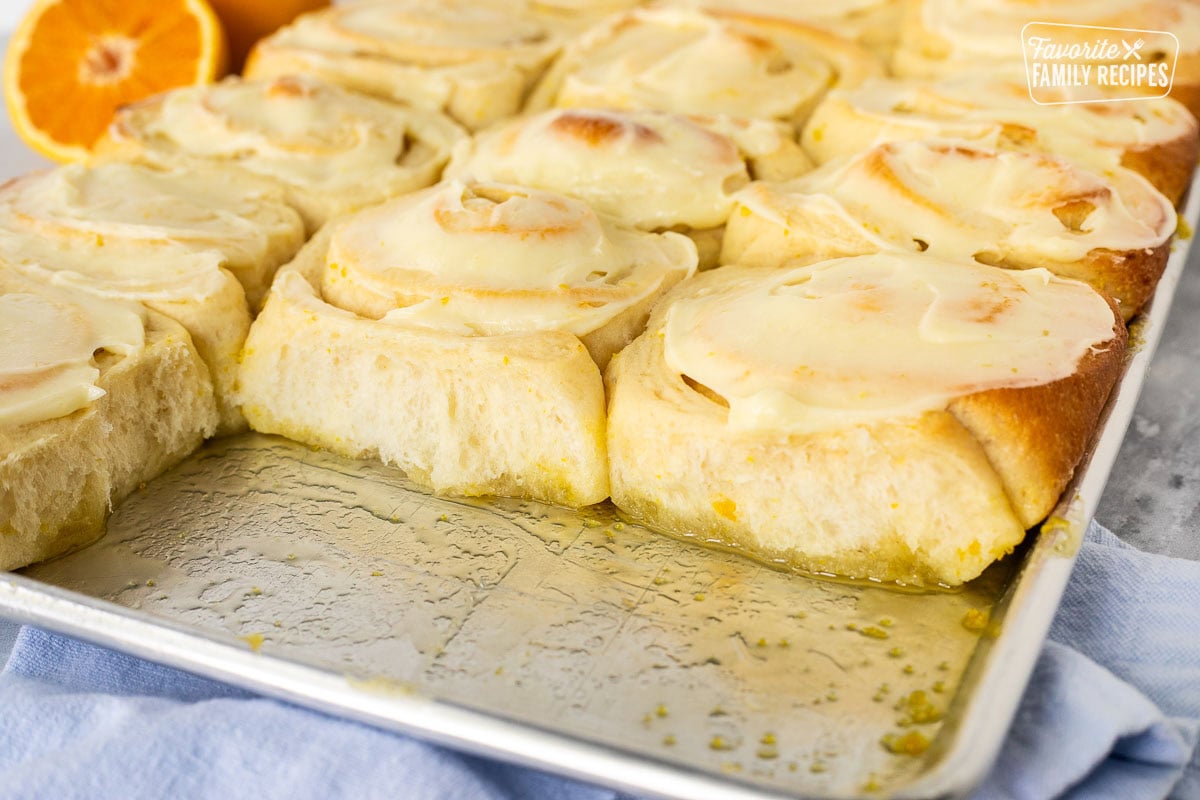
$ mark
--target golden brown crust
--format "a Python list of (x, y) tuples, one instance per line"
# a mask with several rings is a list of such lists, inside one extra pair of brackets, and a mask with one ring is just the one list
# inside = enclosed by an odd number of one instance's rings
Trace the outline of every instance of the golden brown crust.
[(1197, 129), (1193, 128), (1191, 132), (1172, 141), (1146, 148), (1130, 148), (1122, 154), (1121, 165), (1142, 175), (1178, 207), (1190, 186), (1200, 153), (1200, 138), (1197, 134)]
[[(1186, 57), (1181, 56), (1177, 65), (1175, 81), (1170, 91), (1169, 96), (1187, 107), (1192, 114), (1200, 119), (1200, 80), (1188, 80), (1181, 75)], [(1194, 69), (1200, 70), (1200, 63), (1196, 63)], [(1200, 57), (1196, 57), (1193, 61), (1200, 61)]]
[(1170, 254), (1171, 239), (1156, 248), (1121, 252), (1100, 248), (1089, 251), (1085, 258), (1075, 262), (1033, 263), (1012, 263), (1004, 261), (996, 262), (996, 266), (1016, 268), (1046, 267), (1058, 276), (1086, 282), (1107, 298), (1115, 300), (1123, 321), (1131, 319), (1148, 301), (1164, 271)]
[[(643, 142), (659, 143), (663, 141), (662, 135), (650, 127), (631, 120), (625, 125), (607, 115), (581, 110), (573, 110), (562, 114), (552, 121), (549, 128), (566, 137), (580, 140), (592, 147), (597, 147), (617, 141), (628, 132), (632, 131), (636, 140)], [(720, 136), (712, 135), (715, 140), (722, 141)]]
[(1114, 323), (1114, 338), (1101, 349), (1095, 349), (1083, 358), (1074, 374), (1064, 379), (1034, 387), (991, 390), (959, 398), (951, 403), (949, 410), (980, 443), (996, 471), (1022, 524), (1028, 529), (1046, 516), (1053, 508), (1087, 448), (1109, 394), (1123, 370), (1128, 334), (1119, 317)]

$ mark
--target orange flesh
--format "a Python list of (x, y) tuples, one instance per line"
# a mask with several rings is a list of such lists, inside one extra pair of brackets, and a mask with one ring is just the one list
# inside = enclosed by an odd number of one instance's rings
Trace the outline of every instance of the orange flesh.
[(142, 5), (122, 0), (67, 0), (47, 9), (40, 19), (21, 58), (19, 86), (31, 123), (58, 142), (88, 148), (103, 134), (118, 106), (176, 86), (192, 83), (197, 75), (197, 64), (202, 60), (201, 43), (203, 36), (199, 22), (188, 13), (166, 14), (161, 5)]

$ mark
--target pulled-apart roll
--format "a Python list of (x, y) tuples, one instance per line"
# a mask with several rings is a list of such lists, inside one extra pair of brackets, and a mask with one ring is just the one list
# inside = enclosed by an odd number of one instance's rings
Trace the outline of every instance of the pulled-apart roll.
[[(1108, 39), (1116, 50), (1108, 65), (1156, 64), (1168, 55), (1158, 48), (1175, 46), (1153, 32), (1167, 32), (1178, 44), (1178, 59), (1173, 69), (1166, 65), (1171, 95), (1186, 105), (1194, 114), (1200, 115), (1200, 6), (1191, 0), (911, 0), (904, 9), (898, 46), (892, 64), (893, 73), (901, 77), (933, 78), (968, 74), (1003, 75), (1018, 81), (1026, 81), (1027, 63), (1022, 46), (1023, 27), (1032, 22), (1084, 27), (1052, 29), (1056, 45), (1090, 45)], [(1094, 69), (1086, 88), (1077, 87), (1089, 97), (1127, 95), (1130, 89), (1103, 85)], [(1104, 66), (1104, 60), (1059, 60), (1061, 64)], [(1123, 37), (1130, 46), (1138, 46), (1133, 57), (1117, 44)], [(1139, 38), (1148, 46), (1137, 45)]]
[(0, 189), (0, 257), (9, 267), (43, 283), (67, 286), (100, 296), (139, 301), (186, 327), (211, 372), (224, 433), (246, 426), (232, 399), (236, 376), (238, 355), (250, 324), (251, 311), (269, 285), (277, 267), (292, 257), (304, 241), (304, 225), (299, 215), (285, 203), (280, 188), (262, 179), (214, 166), (203, 171), (161, 170), (129, 164), (108, 164), (90, 168), (72, 165), (15, 179)]
[(1107, 168), (1122, 166), (1139, 171), (1174, 203), (1178, 203), (1190, 185), (1200, 150), (1200, 124), (1182, 104), (1168, 98), (1102, 103), (1039, 105), (1031, 101), (1026, 84), (987, 76), (966, 76), (934, 81), (870, 79), (857, 88), (831, 91), (812, 114), (801, 135), (805, 149), (820, 163), (859, 153), (883, 142), (916, 139), (954, 139), (991, 149), (1044, 151)]
[(39, 284), (11, 270), (0, 259), (0, 569), (14, 569), (82, 547), (101, 535), (110, 506), (193, 451), (217, 426), (217, 414), (208, 373), (186, 332), (172, 321), (133, 303), (108, 299), (66, 288)]
[(264, 81), (242, 81), (233, 77), (214, 85), (176, 89), (122, 109), (95, 150), (101, 160), (136, 161), (162, 167), (186, 165), (202, 171), (210, 162), (231, 166), (278, 181), (286, 188), (288, 201), (302, 213), (311, 232), (331, 218), (437, 182), (455, 144), (467, 136), (464, 130), (440, 112), (387, 103), (308, 78), (290, 76)]
[(610, 17), (572, 42), (535, 89), (527, 108), (574, 107), (641, 109), (779, 120), (799, 128), (824, 94), (833, 86), (855, 86), (867, 77), (882, 74), (882, 63), (869, 51), (828, 31), (787, 20), (721, 11), (705, 12), (676, 8), (639, 9)]
[(733, 193), (755, 177), (783, 180), (799, 175), (812, 166), (785, 124), (762, 120), (738, 120), (726, 117), (687, 117), (662, 111), (553, 110), (507, 122), (480, 134), (458, 147), (446, 175), (532, 186), (557, 191), (584, 199), (599, 211), (633, 227), (648, 230), (675, 230), (692, 236), (699, 246), (702, 266), (714, 266), (720, 247), (720, 233), (733, 207)]
[(307, 14), (258, 43), (248, 59), (245, 75), (252, 78), (271, 78), (294, 74), (310, 75), (367, 94), (442, 111), (473, 131), (519, 112), (527, 91), (559, 49), (572, 26), (559, 14), (520, 3), (472, 0), (367, 0)]
[(1056, 278), (1045, 270), (1007, 271), (967, 261), (947, 262), (927, 256), (882, 254), (834, 260), (776, 272), (722, 266), (681, 284), (657, 307), (645, 334), (614, 358), (606, 374), (610, 403), (608, 439), (613, 500), (622, 510), (666, 532), (734, 546), (750, 554), (807, 571), (918, 584), (958, 584), (971, 579), (1021, 541), (1025, 530), (1047, 515), (1073, 473), (1121, 367), (1127, 334), (1112, 306), (1085, 284)]
[(247, 342), (241, 373), (241, 396), (250, 426), (355, 457), (377, 456), (440, 493), (517, 495), (578, 507), (608, 497), (604, 429), (604, 399), (600, 368), (641, 330), (655, 300), (696, 268), (696, 248), (684, 235), (643, 232), (614, 223), (578, 199), (539, 190), (499, 184), (452, 181), (378, 206), (323, 230), (279, 276)]
[(1170, 202), (1137, 173), (1118, 167), (1100, 174), (1060, 158), (1039, 153), (986, 151), (951, 142), (902, 141), (880, 145), (858, 156), (831, 163), (790, 183), (755, 183), (737, 194), (738, 207), (728, 223), (721, 260), (725, 263), (771, 267), (874, 252), (922, 252), (957, 259), (970, 259), (1011, 269), (1046, 268), (1061, 276), (1083, 280), (1117, 301), (1126, 320), (1148, 300), (1165, 266), (1177, 217)]

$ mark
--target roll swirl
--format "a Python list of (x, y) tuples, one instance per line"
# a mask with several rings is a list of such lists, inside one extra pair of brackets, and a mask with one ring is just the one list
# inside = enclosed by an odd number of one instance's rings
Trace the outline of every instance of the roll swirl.
[(1104, 169), (1122, 165), (1140, 172), (1176, 204), (1190, 185), (1200, 145), (1200, 125), (1182, 104), (1168, 98), (1107, 103), (1040, 105), (1031, 102), (1026, 84), (988, 76), (963, 76), (934, 81), (870, 79), (857, 88), (831, 91), (813, 113), (802, 134), (803, 147), (821, 164), (838, 157), (855, 155), (883, 142), (914, 139), (957, 139), (985, 148), (1041, 151), (1088, 162)]
[(901, 0), (844, 0), (834, 3), (816, 3), (809, 0), (683, 0), (664, 0), (658, 5), (681, 5), (706, 9), (731, 11), (792, 20), (822, 28), (859, 43), (882, 56), (889, 57), (897, 42), (902, 4)]
[(731, 12), (657, 8), (635, 10), (608, 18), (572, 42), (536, 88), (528, 107), (534, 111), (552, 107), (604, 107), (628, 109), (653, 109), (683, 113), (780, 120), (799, 127), (830, 86), (854, 86), (867, 77), (882, 74), (882, 66), (873, 55), (856, 44), (821, 29), (786, 20)]
[[(1178, 60), (1171, 76), (1171, 95), (1185, 104), (1195, 114), (1200, 115), (1200, 6), (1186, 0), (992, 0), (918, 0), (907, 5), (900, 29), (900, 39), (891, 65), (894, 74), (902, 77), (935, 78), (973, 73), (993, 76), (1004, 75), (1018, 81), (1026, 80), (1026, 68), (1022, 45), (1022, 27), (1033, 21), (1067, 25), (1169, 32), (1179, 44)], [(1078, 28), (1073, 39), (1068, 29), (1058, 28), (1059, 41), (1090, 42), (1105, 32)], [(1104, 87), (1092, 80), (1087, 91), (1109, 96), (1121, 96), (1123, 89)], [(1137, 54), (1143, 64), (1163, 58), (1164, 53), (1153, 51)]]
[(243, 81), (232, 77), (216, 85), (175, 90), (122, 109), (97, 147), (98, 159), (135, 161), (158, 166), (190, 166), (199, 170), (210, 164), (225, 165), (279, 182), (286, 190), (288, 199), (304, 216), (311, 231), (331, 218), (437, 182), (455, 144), (466, 137), (465, 131), (441, 113), (383, 102), (308, 78), (289, 76), (265, 81)]
[(517, 113), (527, 91), (575, 27), (559, 13), (526, 4), (469, 0), (367, 0), (307, 14), (258, 43), (248, 59), (246, 77), (271, 78), (294, 74), (310, 75), (367, 94), (443, 111), (472, 131)]
[(1084, 280), (1119, 302), (1123, 317), (1129, 319), (1149, 297), (1165, 265), (1177, 218), (1169, 201), (1136, 173), (1119, 167), (1106, 172), (1093, 171), (1066, 160), (1045, 154), (983, 150), (954, 142), (901, 141), (880, 145), (856, 157), (835, 161), (788, 184), (756, 183), (738, 193), (739, 206), (728, 225), (722, 257), (725, 262), (756, 266), (778, 266), (791, 262), (879, 252), (920, 252), (1017, 269), (1047, 267), (1058, 275)]
[(556, 109), (510, 121), (482, 133), (458, 148), (446, 175), (539, 187), (579, 197), (606, 215), (642, 230), (675, 230), (692, 236), (700, 249), (702, 266), (715, 266), (722, 229), (733, 207), (733, 193), (755, 177), (786, 179), (804, 173), (811, 165), (784, 124), (762, 120), (739, 120), (726, 117), (691, 117), (655, 111), (616, 111), (593, 109)]

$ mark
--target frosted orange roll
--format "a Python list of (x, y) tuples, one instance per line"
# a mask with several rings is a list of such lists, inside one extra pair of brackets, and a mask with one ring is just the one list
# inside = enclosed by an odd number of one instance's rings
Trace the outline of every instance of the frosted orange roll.
[[(1178, 60), (1171, 76), (1171, 95), (1200, 116), (1200, 6), (1190, 0), (915, 0), (906, 6), (898, 45), (891, 67), (896, 76), (924, 78), (947, 77), (972, 73), (1026, 81), (1026, 64), (1022, 46), (1022, 29), (1027, 23), (1038, 22), (1134, 30), (1123, 37), (1131, 43), (1137, 40), (1137, 31), (1160, 31), (1172, 34), (1179, 44)], [(1120, 32), (1056, 29), (1061, 42), (1091, 42), (1105, 37), (1120, 41)], [(1145, 64), (1162, 62), (1165, 54), (1159, 51), (1138, 52), (1138, 61)], [(1120, 49), (1119, 63), (1124, 63), (1124, 49)], [(1120, 89), (1108, 90), (1119, 95)]]
[(383, 102), (309, 78), (289, 76), (267, 81), (244, 81), (232, 78), (215, 85), (173, 91), (122, 109), (97, 147), (98, 160), (127, 160), (159, 166), (188, 166), (201, 171), (211, 163), (242, 170), (280, 183), (289, 202), (302, 213), (311, 232), (331, 218), (437, 182), (455, 144), (467, 136), (463, 129), (440, 112)]
[(0, 259), (0, 455), (0, 569), (14, 569), (80, 548), (101, 536), (111, 505), (192, 452), (216, 428), (218, 419), (208, 372), (185, 331), (172, 321), (131, 302), (108, 299), (67, 288), (40, 284), (10, 269)]
[(812, 114), (801, 135), (804, 148), (819, 163), (858, 153), (885, 142), (918, 139), (956, 139), (989, 149), (1042, 151), (1105, 168), (1125, 166), (1141, 173), (1174, 203), (1179, 203), (1190, 185), (1200, 149), (1200, 126), (1185, 106), (1168, 98), (1102, 103), (1039, 105), (1032, 101), (1025, 83), (977, 75), (933, 80), (872, 79), (853, 89), (831, 91)]
[(825, 29), (858, 43), (883, 56), (889, 56), (897, 40), (903, 0), (842, 0), (838, 2), (817, 3), (810, 0), (682, 0), (661, 0), (657, 5), (680, 5), (712, 10), (721, 10), (794, 20)]
[(1138, 174), (1119, 167), (1100, 173), (1060, 158), (1037, 153), (984, 150), (953, 142), (901, 141), (880, 145), (857, 156), (835, 161), (790, 183), (755, 183), (738, 193), (737, 206), (727, 227), (721, 261), (749, 266), (773, 267), (834, 257), (881, 252), (919, 253), (976, 261), (1012, 269), (1043, 267), (1060, 276), (1082, 280), (1116, 301), (1127, 320), (1149, 299), (1166, 264), (1177, 218), (1171, 203)]
[(600, 211), (628, 225), (650, 231), (676, 230), (692, 237), (700, 250), (702, 267), (716, 265), (722, 229), (733, 207), (733, 193), (755, 177), (786, 179), (806, 172), (811, 165), (786, 124), (764, 120), (741, 120), (724, 117), (691, 117), (663, 112), (586, 109), (556, 109), (502, 123), (460, 144), (446, 174), (546, 188), (584, 199)]
[(8, 268), (43, 283), (64, 286), (104, 297), (137, 301), (186, 327), (212, 373), (224, 433), (246, 426), (232, 399), (238, 354), (250, 324), (251, 311), (266, 290), (277, 267), (292, 257), (304, 241), (304, 224), (274, 184), (214, 166), (204, 171), (164, 170), (125, 164), (110, 164), (90, 168), (72, 165), (15, 179), (0, 189), (0, 258)]
[(452, 180), (366, 211), (324, 229), (277, 278), (265, 307), (249, 334), (240, 375), (242, 406), (254, 430), (280, 434), (352, 457), (377, 457), (402, 469), (415, 481), (440, 493), (516, 495), (579, 507), (608, 497), (601, 367), (641, 330), (654, 302), (673, 285), (696, 270), (695, 244), (681, 234), (643, 232), (614, 222), (578, 199), (526, 187)]
[(623, 511), (667, 533), (725, 544), (757, 557), (806, 571), (919, 585), (963, 583), (1011, 550), (1053, 506), (1082, 455), (1123, 361), (1126, 331), (1109, 303), (1085, 284), (1058, 278), (1043, 270), (1007, 271), (968, 261), (950, 262), (922, 255), (876, 254), (775, 271), (725, 267), (700, 274), (676, 288), (655, 310), (644, 335), (614, 358), (607, 371), (612, 499)]
[(863, 47), (822, 29), (783, 19), (717, 11), (707, 12), (672, 7), (634, 10), (611, 17), (572, 41), (535, 89), (527, 108), (534, 111), (552, 107), (605, 107), (780, 120), (798, 128), (817, 103), (832, 86), (854, 86), (869, 76), (882, 74), (882, 63)]
[(260, 42), (251, 54), (244, 74), (250, 78), (274, 78), (292, 74), (309, 75), (370, 95), (442, 111), (470, 129), (478, 129), (519, 112), (526, 93), (575, 27), (559, 14), (543, 7), (487, 0), (370, 0), (337, 6), (304, 16)]

